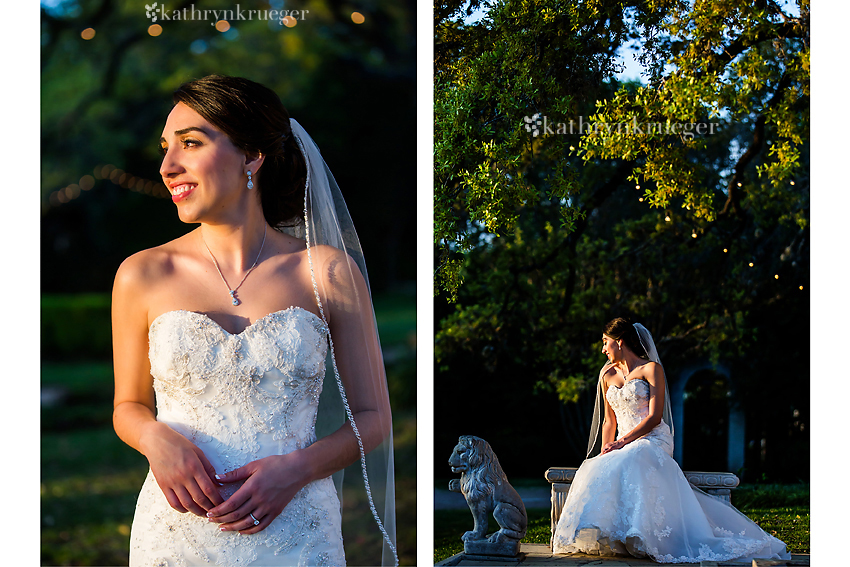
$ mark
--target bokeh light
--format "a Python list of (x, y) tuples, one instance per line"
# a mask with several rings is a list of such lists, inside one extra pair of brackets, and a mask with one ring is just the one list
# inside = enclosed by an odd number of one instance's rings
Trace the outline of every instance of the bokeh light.
[(281, 21), (282, 24), (286, 26), (291, 28), (295, 26), (297, 24), (297, 20), (291, 16), (285, 16)]
[(81, 33), (81, 35), (82, 39), (86, 40), (90, 40), (94, 38), (96, 34), (96, 31), (92, 28), (85, 28)]
[(149, 26), (147, 31), (150, 36), (155, 37), (159, 36), (162, 32), (162, 27), (158, 24), (153, 24)]
[(352, 21), (356, 24), (361, 24), (365, 22), (365, 18), (364, 15), (358, 12), (352, 12), (351, 17)]
[(87, 174), (82, 176), (77, 183), (73, 183), (52, 192), (47, 196), (47, 207), (56, 207), (70, 202), (82, 196), (84, 192), (93, 189), (98, 180), (107, 180), (121, 187), (135, 192), (139, 192), (159, 198), (170, 198), (170, 193), (163, 183), (137, 177), (111, 164), (99, 164), (93, 168), (93, 174)]
[(224, 20), (220, 20), (215, 23), (215, 29), (218, 31), (223, 33), (229, 30), (231, 26), (230, 25), (228, 21)]

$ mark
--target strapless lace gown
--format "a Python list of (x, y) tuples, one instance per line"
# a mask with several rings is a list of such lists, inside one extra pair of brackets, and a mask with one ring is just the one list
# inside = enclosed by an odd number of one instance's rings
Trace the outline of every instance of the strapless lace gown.
[[(576, 473), (555, 532), (553, 547), (554, 553), (628, 554), (666, 563), (698, 563), (702, 561), (725, 561), (735, 558), (766, 558), (789, 559), (785, 544), (767, 533), (732, 506), (691, 486), (672, 456), (672, 437), (668, 427), (663, 421), (648, 434), (618, 450), (586, 460)], [(632, 430), (649, 412), (649, 384), (641, 378), (628, 381), (622, 388), (609, 387), (606, 398), (616, 414), (619, 436)]]
[[(327, 327), (317, 316), (301, 308), (294, 307), (264, 316), (237, 335), (228, 333), (207, 316), (189, 311), (170, 311), (158, 317), (149, 328), (149, 354), (157, 404), (157, 417), (201, 448), (217, 471), (230, 471), (257, 459), (276, 454), (285, 454), (316, 442), (315, 420), (325, 369)], [(331, 477), (306, 485), (266, 529), (252, 536), (220, 531), (217, 525), (189, 512), (180, 513), (171, 508), (150, 471), (138, 499), (131, 535), (130, 565), (150, 567), (207, 565), (236, 566), (344, 565), (339, 501)], [(225, 500), (239, 487), (235, 484), (220, 489)]]

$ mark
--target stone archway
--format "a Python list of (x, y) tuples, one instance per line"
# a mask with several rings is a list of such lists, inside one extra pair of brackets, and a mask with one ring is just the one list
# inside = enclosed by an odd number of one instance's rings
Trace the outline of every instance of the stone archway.
[[(704, 362), (688, 367), (679, 373), (676, 381), (670, 384), (671, 407), (673, 416), (674, 428), (674, 458), (681, 466), (683, 459), (685, 411), (684, 401), (686, 388), (689, 380), (697, 373), (708, 370), (724, 377), (728, 385), (730, 374), (728, 368), (722, 364), (714, 365), (708, 362)], [(740, 470), (744, 465), (745, 433), (745, 419), (743, 409), (730, 398), (728, 420), (728, 438), (726, 456), (726, 463), (718, 463), (718, 466), (724, 465), (728, 471), (734, 472)]]

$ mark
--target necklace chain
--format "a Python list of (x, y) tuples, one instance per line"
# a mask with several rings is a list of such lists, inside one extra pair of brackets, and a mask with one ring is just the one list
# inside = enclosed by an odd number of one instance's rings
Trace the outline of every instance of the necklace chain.
[(248, 270), (240, 282), (236, 287), (231, 289), (224, 276), (215, 257), (206, 243), (202, 233), (201, 234), (202, 241), (210, 256), (223, 282), (227, 288), (230, 296), (232, 305), (237, 306), (241, 304), (241, 302), (236, 296), (236, 292), (256, 266), (263, 251), (266, 238), (267, 224), (264, 228), (264, 233), (261, 246), (257, 256), (252, 266)]

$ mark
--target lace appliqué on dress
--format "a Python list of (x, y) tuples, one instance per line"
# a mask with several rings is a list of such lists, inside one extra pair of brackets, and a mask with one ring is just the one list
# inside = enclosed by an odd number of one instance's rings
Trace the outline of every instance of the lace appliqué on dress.
[[(205, 315), (188, 311), (169, 311), (156, 319), (149, 330), (151, 371), (157, 400), (157, 419), (166, 423), (199, 446), (218, 472), (228, 472), (260, 458), (285, 454), (315, 443), (315, 418), (324, 375), (327, 350), (327, 327), (316, 315), (296, 307), (268, 314), (237, 334), (230, 334)], [(345, 565), (341, 542), (339, 501), (331, 478), (322, 479), (303, 487), (275, 520), (263, 531), (250, 535), (219, 531), (218, 526), (191, 513), (179, 513), (171, 508), (150, 471), (138, 501), (131, 540), (131, 565), (165, 565), (181, 567), (192, 565)], [(238, 490), (238, 482), (220, 488), (225, 499)]]

